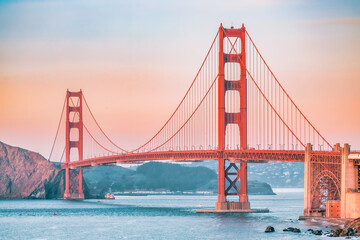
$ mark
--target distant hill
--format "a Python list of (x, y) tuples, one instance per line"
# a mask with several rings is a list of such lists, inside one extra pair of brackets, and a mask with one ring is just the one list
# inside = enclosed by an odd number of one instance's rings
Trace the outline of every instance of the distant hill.
[[(248, 179), (251, 180), (263, 181), (271, 185), (271, 187), (290, 188), (304, 188), (304, 163), (298, 162), (289, 162), (271, 161), (267, 163), (248, 163)], [(185, 165), (191, 167), (204, 166), (213, 170), (217, 172), (218, 165), (217, 161), (213, 160), (206, 160), (203, 162), (197, 162)]]
[[(125, 168), (118, 166), (100, 166), (89, 169), (85, 169), (83, 173), (88, 186), (91, 192), (99, 195), (104, 194), (110, 189), (115, 192), (129, 190), (156, 190), (160, 189), (172, 191), (178, 191), (182, 192), (187, 191), (196, 191), (203, 190), (217, 192), (217, 176), (216, 172), (208, 168), (200, 166), (198, 167), (189, 167), (186, 165), (156, 162), (150, 162), (139, 166), (134, 170)], [(256, 181), (248, 181), (248, 188), (249, 194), (274, 194), (271, 188), (268, 184)]]

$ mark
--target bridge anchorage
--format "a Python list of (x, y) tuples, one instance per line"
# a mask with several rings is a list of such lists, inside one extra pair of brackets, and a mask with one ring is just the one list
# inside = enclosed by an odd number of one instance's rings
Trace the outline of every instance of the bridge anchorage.
[[(208, 159), (218, 160), (218, 195), (214, 210), (198, 210), (197, 212), (262, 212), (268, 209), (251, 209), (247, 191), (247, 164), (274, 161), (305, 162), (304, 182), (304, 218), (313, 217), (330, 217), (353, 218), (360, 217), (360, 176), (359, 172), (360, 152), (351, 152), (348, 143), (342, 147), (338, 144), (332, 146), (309, 121), (290, 97), (277, 79), (260, 53), (244, 26), (238, 29), (232, 27), (227, 29), (221, 25), (194, 79), (182, 100), (165, 124), (146, 142), (134, 150), (125, 150), (114, 143), (101, 128), (90, 109), (82, 92), (67, 92), (64, 106), (66, 114), (65, 161), (61, 166), (65, 171), (65, 185), (64, 198), (84, 198), (82, 178), (82, 169), (102, 165), (134, 163), (140, 164), (146, 161), (170, 160), (177, 162), (191, 162)], [(78, 178), (71, 185), (77, 185), (76, 190), (70, 186), (70, 169), (78, 169)], [(84, 159), (84, 153), (90, 155)]]

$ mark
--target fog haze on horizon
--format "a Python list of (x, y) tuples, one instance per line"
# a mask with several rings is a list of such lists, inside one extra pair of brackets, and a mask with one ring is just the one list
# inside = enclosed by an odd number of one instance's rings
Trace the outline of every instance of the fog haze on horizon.
[(360, 149), (360, 1), (340, 1), (287, 1), (281, 0), (249, 1), (224, 1), (222, 5), (216, 1), (111, 1), (0, 1), (0, 141), (39, 152), (48, 158), (67, 89), (74, 91), (82, 90), (96, 118), (107, 134), (120, 146), (132, 149), (147, 141), (164, 123), (175, 109), (195, 76), (221, 23), (227, 28), (231, 26), (240, 27), (243, 22), (270, 67), (293, 100), (314, 125), (331, 144), (348, 142), (354, 149)]

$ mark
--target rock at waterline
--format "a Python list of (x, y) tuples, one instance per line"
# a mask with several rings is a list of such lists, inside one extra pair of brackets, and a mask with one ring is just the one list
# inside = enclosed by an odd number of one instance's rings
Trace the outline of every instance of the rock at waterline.
[(283, 231), (287, 231), (296, 233), (300, 233), (301, 232), (300, 229), (291, 227), (287, 227), (289, 228), (283, 229)]
[(358, 231), (357, 229), (350, 228), (346, 228), (341, 231), (339, 236), (359, 236)]
[(315, 235), (322, 235), (322, 230), (314, 230), (313, 233)]
[(274, 227), (270, 226), (268, 226), (265, 230), (265, 232), (268, 232), (266, 233), (270, 232), (274, 232), (275, 231)]
[(345, 225), (344, 229), (348, 229), (348, 231), (350, 227), (353, 231), (350, 231), (354, 233), (354, 235), (360, 236), (360, 218), (356, 218), (358, 219), (354, 219), (353, 221), (349, 222)]

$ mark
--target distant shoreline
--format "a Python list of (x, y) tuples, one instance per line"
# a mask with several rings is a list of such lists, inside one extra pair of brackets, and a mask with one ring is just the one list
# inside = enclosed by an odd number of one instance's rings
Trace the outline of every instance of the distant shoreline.
[[(178, 195), (179, 196), (185, 195), (186, 196), (215, 196), (218, 194), (215, 192), (206, 191), (196, 192), (180, 192), (160, 191), (162, 192), (154, 191), (136, 191), (132, 192), (114, 192), (113, 194), (116, 196), (156, 196), (163, 195), (165, 196), (170, 195), (174, 196)], [(276, 194), (281, 193), (303, 193), (305, 189), (301, 188), (272, 188), (274, 193)], [(6, 198), (0, 198), (0, 200), (27, 200), (27, 199), (18, 198), (14, 199)], [(253, 195), (272, 195), (270, 194), (249, 194), (250, 196)], [(90, 199), (104, 199), (97, 197), (91, 198), (87, 198)], [(43, 200), (55, 200), (53, 199), (40, 199)], [(58, 198), (58, 200), (62, 199), (63, 198)], [(28, 200), (33, 200), (34, 199), (30, 199)]]
[[(180, 192), (160, 191), (162, 192), (154, 191), (136, 191), (132, 192), (114, 192), (113, 194), (116, 196), (139, 196), (158, 195), (195, 195), (193, 196), (202, 195), (206, 195), (210, 196), (217, 195), (217, 193), (215, 192), (206, 191), (198, 192)], [(300, 193), (304, 192), (304, 188), (272, 188), (274, 193), (283, 193), (290, 192), (295, 193), (299, 192)], [(248, 194), (251, 195), (270, 195), (268, 194)]]
[(272, 188), (275, 193), (291, 192), (297, 192), (301, 193), (299, 192), (304, 192), (304, 188)]

